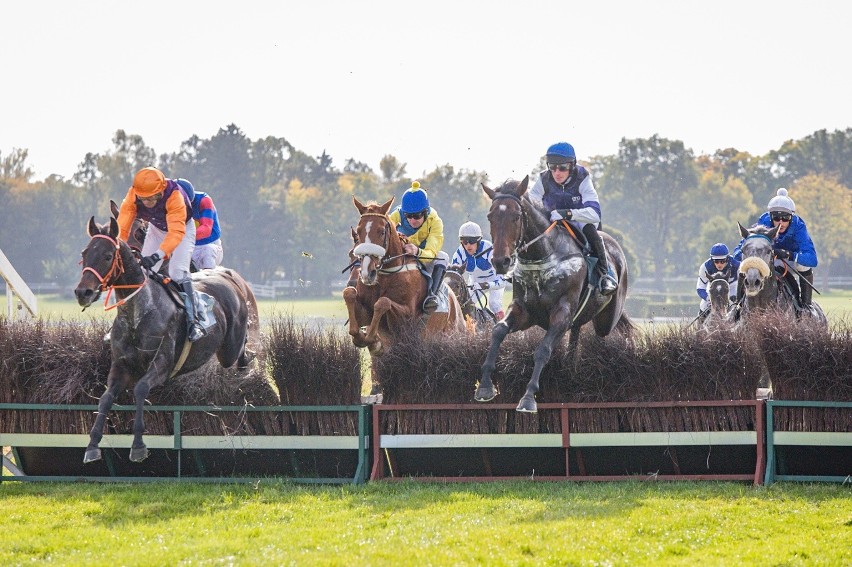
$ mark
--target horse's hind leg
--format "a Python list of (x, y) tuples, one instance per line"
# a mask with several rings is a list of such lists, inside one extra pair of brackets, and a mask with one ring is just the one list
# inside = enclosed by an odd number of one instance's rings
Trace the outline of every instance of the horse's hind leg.
[(107, 415), (110, 410), (119, 391), (125, 382), (126, 374), (114, 368), (112, 368), (108, 377), (108, 384), (106, 390), (99, 400), (98, 411), (96, 418), (90, 433), (90, 440), (85, 452), (83, 462), (88, 463), (100, 460), (102, 455), (99, 444), (102, 439), (105, 420)]

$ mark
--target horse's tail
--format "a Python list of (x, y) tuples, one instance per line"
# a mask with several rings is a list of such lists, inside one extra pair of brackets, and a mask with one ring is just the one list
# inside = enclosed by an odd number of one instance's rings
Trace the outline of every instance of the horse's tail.
[(639, 328), (630, 318), (626, 312), (622, 311), (622, 312), (616, 324), (615, 329), (631, 344), (635, 341)]

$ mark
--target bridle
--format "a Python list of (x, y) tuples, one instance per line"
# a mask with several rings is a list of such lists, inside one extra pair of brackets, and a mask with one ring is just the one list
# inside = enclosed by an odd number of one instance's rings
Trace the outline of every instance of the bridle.
[[(389, 245), (390, 241), (390, 221), (387, 215), (380, 213), (368, 212), (362, 214), (360, 218), (369, 217), (380, 217), (384, 223), (385, 228), (384, 235), (384, 241), (381, 247), (385, 251), (385, 255), (378, 259), (378, 273), (382, 275), (393, 274), (416, 268), (417, 263), (404, 262), (399, 266), (387, 269), (384, 266), (400, 258), (410, 256), (404, 252), (395, 256), (388, 256)], [(357, 256), (358, 260), (349, 265), (345, 270), (355, 266), (356, 264), (360, 266), (360, 262), (363, 257), (370, 255), (366, 253), (360, 254), (356, 251), (361, 244), (360, 244), (353, 249), (353, 254)]]
[[(147, 275), (143, 273), (144, 279), (141, 283), (137, 284), (116, 285), (115, 283), (125, 272), (123, 261), (121, 257), (120, 246), (119, 240), (103, 234), (97, 234), (91, 237), (93, 240), (99, 238), (107, 240), (115, 249), (112, 262), (106, 274), (102, 275), (94, 268), (90, 266), (86, 266), (82, 269), (82, 273), (90, 272), (99, 280), (99, 285), (97, 289), (98, 297), (106, 290), (107, 294), (104, 300), (104, 310), (110, 310), (124, 304), (141, 290), (148, 280)], [(114, 289), (137, 289), (133, 293), (109, 306), (109, 300)]]
[(525, 243), (523, 242), (524, 236), (524, 227), (526, 226), (527, 214), (523, 206), (521, 199), (515, 195), (504, 193), (498, 193), (493, 197), (492, 202), (502, 198), (507, 198), (512, 200), (518, 204), (521, 212), (521, 229), (514, 245), (516, 251), (519, 253), (525, 252), (533, 244), (547, 235), (557, 224), (561, 223), (568, 232), (577, 240), (573, 230), (566, 220), (558, 221), (554, 221), (540, 234), (531, 240)]

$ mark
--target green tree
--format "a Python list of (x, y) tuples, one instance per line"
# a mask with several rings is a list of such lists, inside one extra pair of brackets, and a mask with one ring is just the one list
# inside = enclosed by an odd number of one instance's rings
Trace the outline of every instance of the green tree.
[(790, 188), (790, 196), (794, 198), (797, 214), (806, 220), (808, 229), (816, 248), (819, 261), (819, 271), (823, 278), (823, 287), (827, 288), (827, 280), (833, 263), (840, 258), (850, 259), (850, 250), (849, 243), (852, 239), (852, 189), (838, 182), (835, 177), (810, 174), (801, 178)]
[(664, 275), (672, 273), (678, 265), (688, 264), (692, 258), (682, 241), (695, 233), (695, 227), (688, 227), (684, 221), (692, 202), (690, 198), (698, 187), (698, 171), (692, 151), (684, 147), (683, 142), (669, 140), (656, 135), (647, 139), (621, 140), (618, 154), (601, 174), (599, 192), (605, 223), (614, 225), (629, 235), (631, 240), (642, 247), (636, 251), (643, 273), (651, 274), (660, 285)]

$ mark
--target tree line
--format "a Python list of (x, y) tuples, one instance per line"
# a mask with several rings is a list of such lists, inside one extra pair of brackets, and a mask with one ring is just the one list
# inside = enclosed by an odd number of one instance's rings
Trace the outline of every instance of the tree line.
[[(141, 137), (118, 129), (107, 152), (85, 154), (71, 180), (55, 175), (37, 181), (29, 165), (27, 149), (15, 149), (0, 158), (0, 247), (25, 280), (73, 286), (79, 276), (79, 253), (88, 241), (85, 226), (92, 214), (99, 223), (108, 220), (110, 199), (121, 201), (139, 168), (155, 164), (169, 177), (184, 177), (213, 198), (220, 217), (226, 264), (256, 283), (280, 280), (313, 284), (305, 293), (329, 293), (334, 283), (342, 280), (351, 241), (350, 229), (359, 219), (351, 200), (383, 202), (394, 196), (396, 204), (414, 179), (419, 180), (445, 223), (445, 251), (451, 254), (457, 246), (457, 227), (470, 219), (480, 224), (488, 236), (487, 212), (489, 204), (479, 185), (489, 183), (487, 172), (458, 169), (448, 163), (413, 178), (400, 158), (386, 154), (377, 171), (350, 157), (339, 166), (330, 155), (309, 156), (283, 138), (269, 137), (251, 140), (233, 123), (205, 140), (193, 134), (174, 153), (158, 154)], [(761, 157), (731, 148), (697, 156), (681, 141), (655, 136), (642, 139), (622, 139), (616, 155), (594, 156), (581, 162), (591, 170), (602, 204), (604, 229), (612, 232), (625, 246), (633, 279), (693, 276), (714, 242), (726, 242), (731, 249), (740, 241), (736, 223), (752, 225), (779, 187), (787, 187), (816, 244), (820, 260), (817, 277), (852, 275), (852, 128), (830, 132), (822, 129), (800, 140), (789, 140)]]

